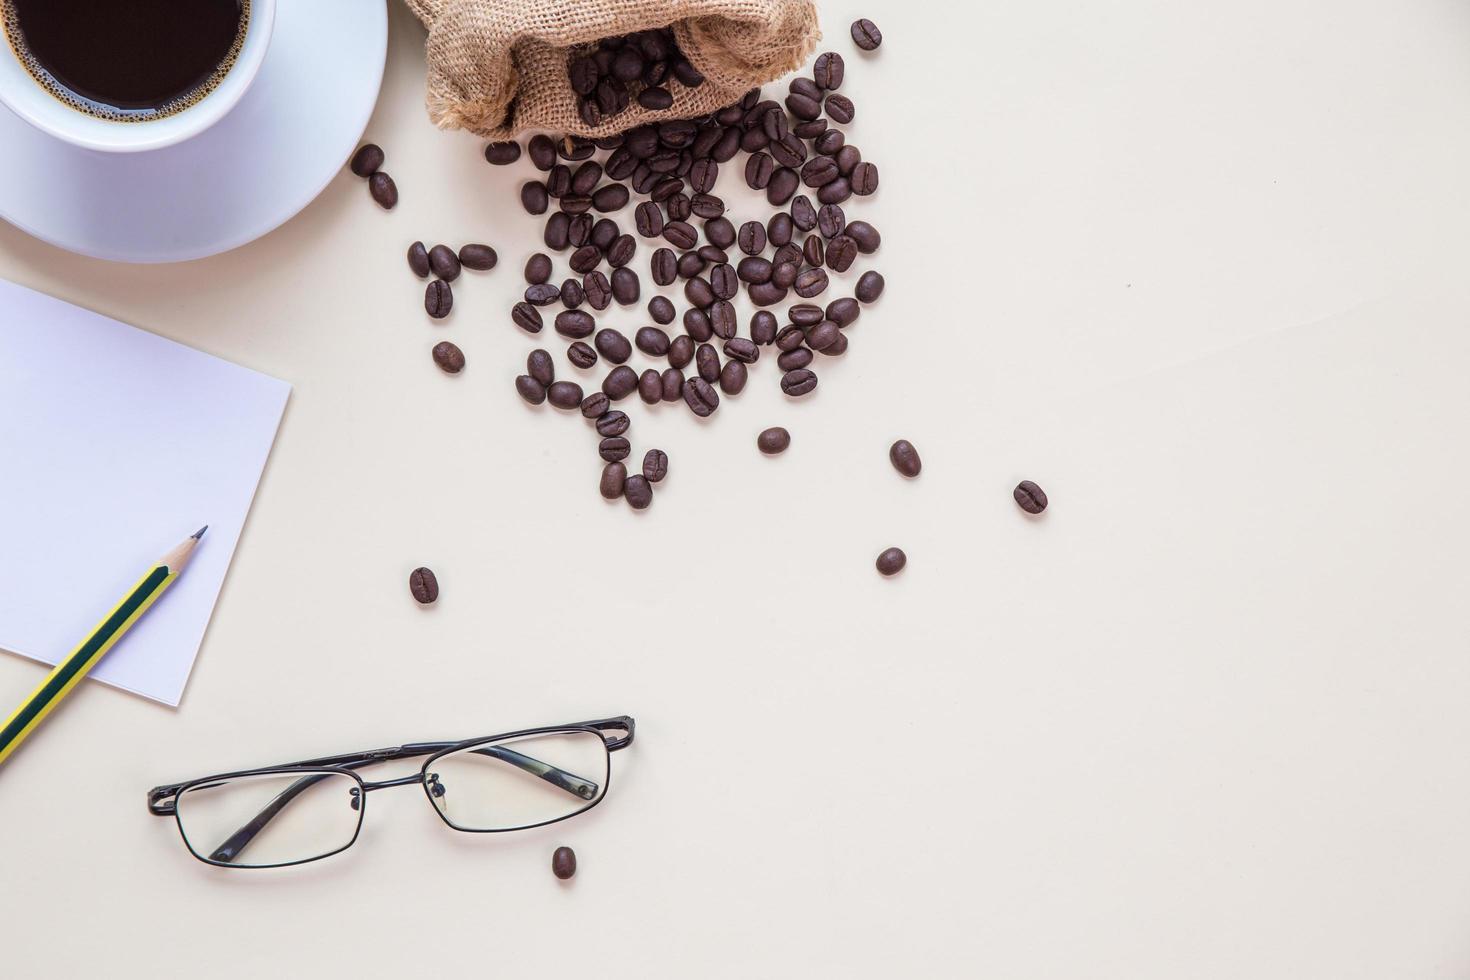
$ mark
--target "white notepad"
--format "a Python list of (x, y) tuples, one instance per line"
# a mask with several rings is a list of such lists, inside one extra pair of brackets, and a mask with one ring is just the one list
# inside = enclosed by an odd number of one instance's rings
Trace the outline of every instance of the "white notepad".
[(90, 674), (102, 681), (172, 706), (179, 703), (288, 400), (289, 384), (0, 279), (0, 648), (53, 665), (65, 656), (160, 556), (202, 525), (210, 526), (185, 573)]

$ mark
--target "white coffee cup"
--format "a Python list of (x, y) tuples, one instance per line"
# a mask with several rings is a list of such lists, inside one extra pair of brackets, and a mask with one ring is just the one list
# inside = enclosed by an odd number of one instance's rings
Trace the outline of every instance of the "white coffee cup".
[(254, 80), (263, 61), (274, 26), (276, 0), (251, 0), (246, 34), (234, 64), (216, 86), (194, 105), (168, 116), (141, 122), (119, 122), (88, 115), (64, 103), (41, 86), (20, 61), (8, 39), (0, 37), (0, 102), (27, 122), (56, 138), (75, 145), (103, 152), (133, 152), (157, 149), (179, 143), (201, 133), (224, 117), (241, 99)]

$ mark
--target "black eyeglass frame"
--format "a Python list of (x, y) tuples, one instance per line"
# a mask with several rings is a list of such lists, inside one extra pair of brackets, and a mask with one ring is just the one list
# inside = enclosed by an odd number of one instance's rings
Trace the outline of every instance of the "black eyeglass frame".
[[(450, 829), (467, 833), (501, 833), (532, 829), (569, 819), (595, 807), (606, 797), (611, 785), (611, 767), (609, 763), (601, 791), (585, 806), (568, 814), (532, 824), (500, 828), (468, 828), (454, 825), (435, 803), (426, 778), (433, 763), (442, 757), (481, 744), (522, 737), (586, 731), (600, 737), (608, 754), (623, 749), (634, 742), (635, 720), (627, 715), (563, 725), (547, 726), (453, 741), (410, 743), (392, 747), (230, 772), (156, 786), (147, 792), (147, 809), (152, 816), (173, 817), (188, 851), (204, 864), (238, 870), (279, 868), (309, 863), (339, 854), (357, 842), (365, 817), (367, 793), (379, 789), (418, 784), (422, 787), (434, 812)], [(332, 774), (348, 776), (358, 784), (360, 807), (352, 838), (338, 849), (296, 861), (259, 865), (241, 865), (204, 856), (190, 842), (177, 810), (177, 800), (187, 791), (216, 781), (271, 774)], [(380, 781), (366, 781), (354, 769), (423, 755), (428, 755), (416, 774)]]

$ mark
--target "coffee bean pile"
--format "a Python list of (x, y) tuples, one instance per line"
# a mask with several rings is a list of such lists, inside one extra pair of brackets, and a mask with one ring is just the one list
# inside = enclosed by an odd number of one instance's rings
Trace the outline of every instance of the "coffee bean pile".
[[(550, 352), (534, 350), (515, 388), (527, 403), (583, 413), (596, 427), (605, 468), (599, 490), (611, 500), (623, 495), (635, 509), (649, 506), (659, 469), (629, 476), (623, 460), (631, 451), (628, 416), (615, 405), (634, 394), (647, 405), (681, 401), (696, 417), (707, 418), (744, 390), (763, 350), (774, 346), (781, 390), (792, 399), (806, 396), (818, 387), (817, 361), (848, 350), (848, 330), (885, 289), (880, 272), (853, 268), (881, 247), (881, 234), (869, 221), (849, 218), (845, 209), (879, 189), (879, 169), (834, 125), (852, 122), (858, 110), (841, 92), (846, 66), (840, 53), (819, 54), (810, 73), (791, 80), (781, 101), (753, 89), (736, 103), (704, 117), (642, 125), (608, 138), (532, 136), (524, 153), (543, 176), (523, 183), (519, 196), (527, 213), (545, 217), (542, 251), (526, 264), (524, 296), (510, 310), (511, 323), (529, 334), (541, 334), (548, 322), (568, 344), (564, 356), (578, 370), (608, 367), (597, 390), (587, 394), (576, 382), (555, 379)], [(662, 70), (686, 84), (676, 51), (645, 43), (653, 33), (607, 42), (570, 60), (575, 88), (596, 98), (614, 83), (655, 89)], [(653, 245), (646, 272), (657, 287), (680, 286), (684, 309), (662, 294), (646, 301), (648, 322), (628, 334), (605, 322), (612, 304), (628, 308), (642, 301), (643, 283), (637, 270), (640, 239)], [(750, 188), (763, 192), (771, 214), (737, 223), (714, 188), (722, 168), (734, 169)], [(522, 155), (518, 143), (488, 145), (485, 159), (497, 165), (514, 164)], [(836, 283), (851, 270), (856, 276), (851, 295), (828, 298)], [(742, 291), (757, 310), (743, 325), (733, 302)], [(611, 217), (634, 201), (631, 230)], [(557, 284), (555, 254), (563, 255), (568, 274)], [(653, 362), (640, 371), (627, 362), (637, 357)], [(783, 317), (774, 312), (795, 295)]]
[(389, 174), (381, 169), (386, 157), (383, 151), (377, 144), (367, 143), (360, 147), (350, 160), (349, 167), (354, 174), (367, 180), (370, 197), (385, 210), (390, 210), (398, 203), (398, 191), (395, 183)]
[(422, 241), (415, 241), (408, 249), (406, 258), (411, 271), (420, 279), (428, 278), (432, 274), (435, 278), (426, 285), (424, 303), (425, 311), (431, 318), (442, 319), (448, 316), (453, 307), (453, 295), (450, 283), (458, 277), (463, 269), (486, 271), (494, 268), (498, 261), (498, 255), (491, 246), (477, 243), (466, 244), (456, 251), (441, 243), (428, 250)]
[(595, 127), (625, 111), (633, 100), (646, 109), (663, 110), (671, 107), (674, 100), (669, 87), (672, 81), (690, 89), (702, 85), (706, 79), (681, 53), (671, 28), (660, 28), (623, 36), (605, 38), (572, 54), (567, 61), (568, 81), (578, 97), (578, 113), (587, 127)]

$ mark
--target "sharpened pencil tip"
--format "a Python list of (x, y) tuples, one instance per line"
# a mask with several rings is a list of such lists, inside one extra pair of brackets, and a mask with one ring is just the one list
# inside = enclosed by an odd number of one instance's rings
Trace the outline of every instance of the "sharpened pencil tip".
[(196, 540), (200, 539), (208, 529), (208, 525), (205, 525), (192, 535), (190, 536)]

